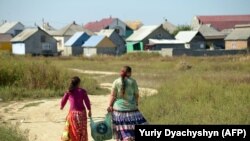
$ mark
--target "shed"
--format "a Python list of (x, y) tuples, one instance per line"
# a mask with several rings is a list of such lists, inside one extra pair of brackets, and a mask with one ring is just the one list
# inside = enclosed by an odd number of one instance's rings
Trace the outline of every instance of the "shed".
[(111, 55), (116, 55), (116, 47), (114, 43), (106, 36), (100, 35), (96, 35), (92, 36), (84, 43), (82, 47), (84, 48), (84, 56), (90, 56), (102, 54)]
[(0, 34), (0, 51), (6, 51), (11, 52), (12, 48), (11, 50), (12, 45), (10, 41), (12, 38), (13, 37), (9, 34)]
[(89, 35), (93, 35), (95, 34), (91, 31), (82, 27), (82, 26), (77, 24), (74, 22), (58, 30), (54, 31), (47, 32), (50, 34), (57, 40), (57, 47), (59, 52), (63, 55), (67, 55), (67, 53), (65, 53), (65, 44), (69, 39), (72, 36), (77, 32), (85, 32)]
[(28, 54), (35, 55), (55, 55), (57, 54), (56, 39), (55, 39), (50, 35), (46, 32), (39, 28), (29, 28), (31, 29), (26, 29), (22, 32), (16, 36), (11, 40), (12, 44), (12, 53), (18, 55), (24, 55)]
[(114, 44), (115, 44), (117, 48), (116, 53), (116, 55), (121, 55), (125, 53), (126, 53), (126, 48), (124, 39), (120, 36), (118, 32), (115, 31), (117, 30), (111, 29), (104, 29), (102, 30), (96, 34), (101, 35), (107, 36)]
[(10, 35), (15, 36), (24, 30), (24, 28), (25, 28), (23, 24), (19, 22), (8, 22), (4, 23), (4, 24), (0, 26), (0, 33), (3, 34), (12, 34)]
[(145, 48), (145, 47), (149, 42), (148, 38), (149, 39), (174, 39), (169, 32), (164, 29), (162, 25), (152, 25), (150, 26), (143, 26), (137, 30), (130, 36), (126, 39), (127, 52), (139, 51), (143, 51)]
[(205, 49), (205, 39), (199, 31), (181, 31), (174, 37), (178, 40), (185, 42), (185, 48), (192, 49)]
[(89, 36), (86, 32), (76, 32), (65, 44), (65, 55), (69, 56), (71, 55), (75, 56), (79, 55), (83, 55), (83, 50), (82, 45), (90, 38), (90, 34)]
[(234, 30), (225, 38), (226, 49), (228, 50), (243, 49), (250, 49), (250, 24), (245, 24), (247, 25), (236, 25)]

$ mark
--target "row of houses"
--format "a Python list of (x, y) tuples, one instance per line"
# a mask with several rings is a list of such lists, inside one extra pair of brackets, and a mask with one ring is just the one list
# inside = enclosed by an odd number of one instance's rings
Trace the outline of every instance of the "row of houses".
[(144, 25), (137, 21), (135, 23), (129, 22), (124, 22), (120, 19), (111, 17), (103, 19), (99, 21), (90, 22), (84, 25), (78, 25), (77, 23), (73, 22), (58, 30), (54, 28), (47, 23), (43, 23), (43, 25), (31, 28), (26, 28), (21, 22), (7, 22), (0, 26), (0, 50), (6, 50), (18, 55), (30, 54), (35, 55), (61, 55), (65, 56), (78, 55), (82, 55), (89, 56), (101, 54), (114, 55), (121, 55), (128, 52), (151, 50), (154, 51), (160, 51), (163, 49), (179, 49), (202, 50), (214, 49), (225, 50), (250, 49), (250, 15), (237, 15), (231, 16), (227, 15), (225, 16), (196, 16), (194, 17), (191, 25), (192, 29), (191, 31), (180, 31), (175, 37), (172, 33), (176, 30), (176, 26), (166, 20), (165, 22), (159, 25)]

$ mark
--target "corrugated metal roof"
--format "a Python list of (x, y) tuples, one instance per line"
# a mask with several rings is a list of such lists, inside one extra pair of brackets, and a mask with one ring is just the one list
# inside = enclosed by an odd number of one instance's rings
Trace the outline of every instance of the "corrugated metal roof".
[(79, 46), (81, 46), (85, 41), (86, 43), (86, 40), (88, 40), (90, 36), (86, 33), (84, 32), (76, 32), (65, 44), (65, 46), (72, 46), (81, 38), (83, 43)]
[(26, 29), (12, 39), (11, 42), (23, 42), (24, 41), (37, 32), (39, 30), (36, 28), (29, 28), (31, 29)]
[(208, 25), (202, 25), (197, 29), (195, 30), (197, 30), (207, 39), (215, 38), (218, 39), (223, 39), (225, 38), (225, 34), (220, 32), (214, 28)]
[(161, 26), (158, 25), (154, 25), (150, 26), (143, 26), (137, 30), (136, 31), (135, 30), (133, 34), (126, 39), (126, 41), (140, 41), (144, 39), (145, 38), (159, 27)]
[(210, 24), (218, 30), (221, 31), (221, 30), (233, 28), (235, 25), (240, 24), (246, 24), (250, 23), (250, 15), (220, 15), (216, 16), (197, 16), (197, 17), (201, 24)]
[(8, 22), (4, 23), (4, 24), (0, 26), (0, 33), (5, 33), (11, 29), (12, 28), (20, 22)]
[(0, 42), (9, 42), (12, 38), (13, 37), (9, 34), (0, 34)]
[(97, 36), (92, 36), (81, 46), (90, 47), (94, 47), (98, 45), (105, 37), (106, 36), (100, 35), (95, 35)]
[(101, 35), (103, 35), (109, 37), (114, 33), (112, 32), (116, 32), (115, 31), (114, 29), (102, 29), (101, 31), (96, 34)]
[(54, 36), (71, 36), (75, 34), (77, 32), (85, 32), (90, 35), (93, 35), (94, 33), (88, 30), (83, 28), (83, 27), (79, 25), (74, 22), (66, 26), (59, 30), (50, 32), (49, 33)]
[(227, 40), (248, 40), (250, 37), (250, 27), (244, 27), (246, 28), (241, 27), (240, 28), (236, 28), (224, 39)]
[(176, 40), (161, 39), (157, 40), (159, 39), (157, 39), (149, 39), (149, 44), (185, 44), (185, 42), (184, 41)]
[(179, 40), (183, 41), (187, 43), (189, 42), (197, 35), (198, 31), (181, 31), (174, 37), (178, 40)]

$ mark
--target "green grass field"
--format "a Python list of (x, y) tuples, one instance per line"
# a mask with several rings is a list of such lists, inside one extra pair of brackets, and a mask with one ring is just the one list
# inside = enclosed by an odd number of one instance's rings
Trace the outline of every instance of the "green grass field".
[(163, 124), (250, 124), (250, 56), (246, 55), (211, 57), (162, 57), (156, 54), (140, 53), (135, 53), (117, 57), (99, 56), (91, 58), (77, 57), (61, 57), (51, 58), (37, 57), (33, 58), (28, 56), (26, 57), (10, 56), (0, 57), (0, 98), (7, 100), (30, 98), (37, 98), (56, 97), (61, 96), (68, 86), (68, 80), (71, 76), (80, 75), (83, 80), (83, 87), (87, 88), (90, 94), (103, 94), (108, 92), (99, 88), (99, 83), (111, 83), (118, 75), (111, 75), (100, 77), (97, 75), (86, 75), (70, 71), (69, 68), (75, 68), (85, 70), (112, 71), (118, 72), (123, 65), (130, 65), (133, 69), (133, 77), (137, 80), (140, 87), (156, 88), (160, 94), (150, 97), (145, 97), (140, 100), (140, 109), (143, 113), (150, 123)]
[(27, 137), (26, 137), (19, 132), (20, 131), (12, 127), (9, 127), (5, 125), (0, 124), (0, 140), (3, 141), (28, 141)]

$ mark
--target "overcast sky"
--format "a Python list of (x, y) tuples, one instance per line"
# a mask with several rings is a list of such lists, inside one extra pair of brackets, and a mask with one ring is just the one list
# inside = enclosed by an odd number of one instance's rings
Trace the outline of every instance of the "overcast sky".
[(140, 20), (146, 25), (162, 23), (164, 18), (177, 25), (180, 24), (190, 24), (192, 17), (196, 15), (223, 15), (228, 14), (232, 15), (239, 14), (250, 14), (250, 0), (122, 0), (124, 1), (118, 0), (0, 0), (0, 23), (4, 20), (11, 21), (20, 21), (28, 26), (33, 26), (34, 23), (41, 24), (43, 19), (56, 28), (60, 28), (65, 25), (75, 21), (79, 24), (84, 24), (90, 21), (100, 20), (102, 18), (111, 16), (120, 18), (122, 20)]

